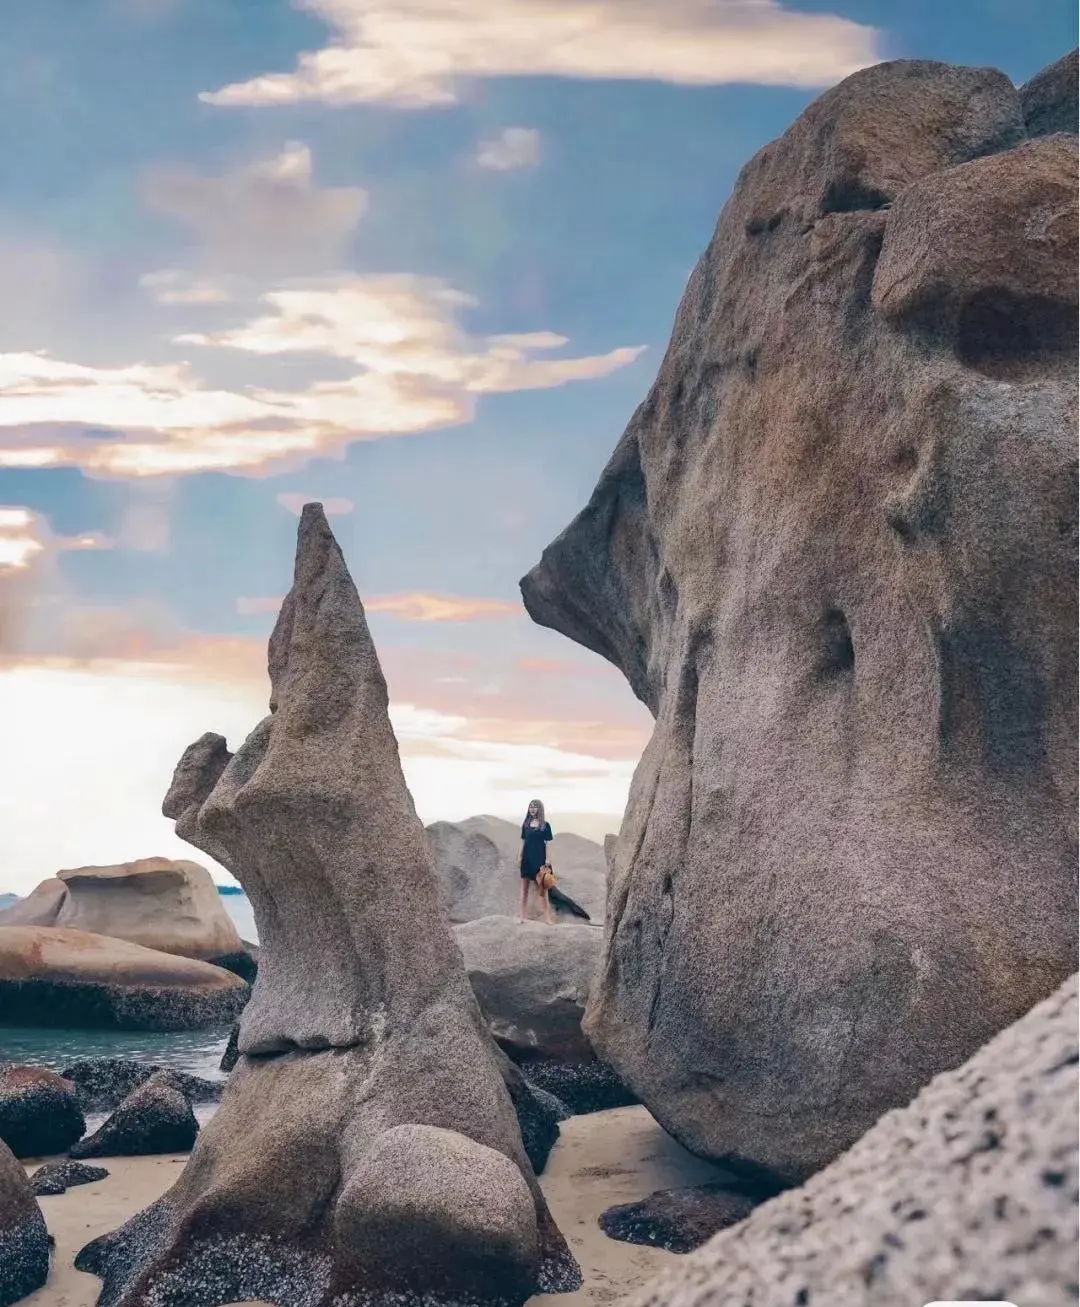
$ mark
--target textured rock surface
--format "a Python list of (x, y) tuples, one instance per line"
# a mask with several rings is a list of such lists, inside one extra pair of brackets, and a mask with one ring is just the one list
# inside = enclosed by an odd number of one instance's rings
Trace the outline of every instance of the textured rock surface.
[(762, 1200), (724, 1184), (712, 1183), (702, 1186), (657, 1191), (641, 1201), (613, 1206), (602, 1213), (599, 1223), (605, 1234), (618, 1241), (662, 1248), (670, 1252), (687, 1253), (699, 1247), (715, 1234), (745, 1219)]
[(108, 1178), (109, 1172), (106, 1168), (87, 1165), (79, 1161), (59, 1160), (47, 1163), (36, 1170), (30, 1177), (30, 1187), (35, 1196), (54, 1196), (64, 1193), (69, 1188), (97, 1182)]
[(800, 1188), (763, 1205), (738, 1227), (723, 1233), (628, 1302), (627, 1307), (742, 1307), (746, 1303), (826, 1303), (831, 1307), (909, 1307), (934, 1300), (1003, 1301), (1047, 1307), (1068, 1307), (1077, 1301), (1077, 988), (1075, 977), (960, 1068), (937, 1077), (908, 1107), (890, 1112), (849, 1152)]
[(0, 1307), (9, 1307), (44, 1284), (48, 1275), (50, 1248), (46, 1225), (23, 1168), (6, 1145), (0, 1142)]
[(112, 866), (90, 866), (60, 871), (57, 877), (68, 889), (54, 924), (123, 939), (163, 952), (220, 964), (222, 959), (233, 958), (245, 950), (238, 933), (225, 909), (208, 870), (193, 861), (151, 857)]
[(200, 1130), (190, 1104), (175, 1078), (168, 1071), (156, 1073), (132, 1092), (94, 1133), (73, 1146), (69, 1151), (72, 1158), (132, 1156), (188, 1152), (193, 1146)]
[[(64, 1068), (60, 1074), (74, 1084), (80, 1104), (85, 1112), (112, 1111), (142, 1084), (165, 1069), (154, 1064), (119, 1058), (90, 1058), (77, 1061)], [(167, 1073), (174, 1086), (192, 1103), (206, 1103), (219, 1101), (224, 1081), (211, 1081), (169, 1068)]]
[(56, 1027), (177, 1030), (229, 1025), (247, 1001), (249, 986), (234, 974), (201, 961), (168, 955), (121, 940), (70, 929), (27, 926), (0, 928), (0, 1023)]
[(502, 916), (488, 917), (457, 926), (454, 931), (470, 982), (492, 1034), (507, 1048), (532, 1051), (568, 1061), (589, 1061), (594, 1054), (580, 1027), (591, 982), (599, 962), (603, 934), (598, 927), (569, 925), (553, 934), (547, 925)]
[[(425, 828), (442, 896), (452, 923), (464, 923), (492, 915), (517, 916), (520, 894), (520, 826), (491, 816), (477, 816), (458, 823), (437, 822)], [(557, 923), (580, 921), (582, 910), (592, 921), (602, 921), (606, 875), (603, 851), (599, 844), (572, 833), (556, 833), (548, 851), (560, 881), (551, 898)], [(530, 911), (535, 911), (535, 899), (530, 900)]]
[[(321, 1307), (383, 1293), (436, 1293), (465, 1300), (520, 1302), (537, 1288), (574, 1288), (581, 1278), (535, 1182), (506, 1085), (512, 1070), (490, 1039), (443, 912), (424, 833), (404, 781), (389, 716), (386, 686), (357, 593), (320, 507), (308, 505), (301, 515), (294, 580), (270, 641), (271, 712), (233, 757), (220, 736), (205, 735), (182, 757), (164, 806), (180, 835), (227, 866), (250, 895), (261, 945), (258, 979), (240, 1024), (238, 1064), (180, 1179), (156, 1205), (80, 1252), (77, 1266), (103, 1277), (101, 1307), (133, 1307), (155, 1297), (199, 1307), (267, 1297), (282, 1307)], [(428, 1238), (421, 1258), (402, 1238), (404, 1210)], [(480, 1255), (488, 1235), (497, 1257)]]
[(0, 926), (28, 925), (33, 926), (51, 926), (56, 924), (56, 919), (67, 892), (63, 882), (54, 877), (42, 881), (31, 893), (0, 912)]
[(56, 1073), (41, 1067), (16, 1065), (0, 1069), (0, 1138), (18, 1158), (39, 1157), (65, 1151), (84, 1135), (86, 1124), (74, 1085)]
[(530, 614), (616, 663), (656, 718), (613, 854), (604, 953), (584, 1026), (591, 1041), (675, 1138), (702, 1155), (759, 1162), (792, 1182), (823, 1166), (941, 1070), (954, 1067), (1060, 983), (1076, 963), (1076, 228), (1075, 139), (1028, 140), (1020, 94), (1002, 73), (923, 62), (894, 62), (863, 70), (827, 92), (746, 165), (686, 289), (663, 364), (586, 507), (521, 584)]
[(1078, 52), (1074, 50), (1039, 73), (1021, 88), (1020, 95), (1028, 134), (1033, 137), (1059, 132), (1078, 133)]
[(554, 1097), (570, 1115), (583, 1115), (636, 1104), (638, 1100), (609, 1066), (598, 1059), (571, 1062), (527, 1053), (518, 1053), (516, 1060), (521, 1073), (532, 1086)]

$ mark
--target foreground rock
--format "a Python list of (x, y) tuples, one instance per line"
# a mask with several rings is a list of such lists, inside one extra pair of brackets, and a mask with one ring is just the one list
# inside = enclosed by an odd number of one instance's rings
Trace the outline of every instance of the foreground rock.
[(602, 934), (598, 927), (569, 925), (554, 933), (544, 923), (524, 922), (498, 915), (455, 926), (454, 933), (463, 956), (467, 975), (491, 1031), (503, 1046), (514, 1051), (536, 1053), (568, 1061), (590, 1061), (594, 1054), (580, 1027), (592, 980), (600, 959)]
[[(452, 923), (463, 923), (490, 916), (517, 916), (520, 897), (520, 827), (492, 816), (477, 816), (458, 823), (436, 822), (425, 829), (443, 900)], [(560, 880), (550, 897), (557, 923), (603, 919), (606, 871), (603, 847), (574, 833), (557, 834), (550, 847), (551, 862)], [(536, 911), (534, 897), (530, 903), (530, 911)]]
[(6, 1145), (0, 1142), (0, 1307), (9, 1307), (44, 1284), (48, 1275), (50, 1248), (46, 1225), (23, 1168)]
[(36, 1170), (30, 1177), (31, 1189), (35, 1196), (53, 1196), (62, 1194), (70, 1188), (100, 1181), (108, 1178), (109, 1172), (106, 1168), (90, 1166), (78, 1161), (66, 1160), (59, 1160), (47, 1163)]
[(301, 516), (294, 581), (270, 640), (271, 712), (233, 757), (220, 736), (205, 735), (183, 755), (164, 805), (180, 835), (227, 867), (246, 889), (254, 908), (261, 946), (258, 982), (240, 1023), (238, 1064), (180, 1179), (156, 1205), (81, 1251), (75, 1265), (104, 1279), (100, 1307), (133, 1307), (161, 1296), (196, 1307), (267, 1298), (283, 1307), (314, 1307), (381, 1296), (517, 1304), (539, 1289), (575, 1289), (581, 1277), (535, 1183), (507, 1085), (515, 1074), (490, 1039), (442, 910), (424, 833), (404, 781), (389, 716), (386, 686), (356, 591), (320, 507), (308, 505)]
[(133, 1091), (95, 1133), (70, 1148), (70, 1156), (77, 1159), (103, 1157), (136, 1156), (189, 1152), (200, 1130), (190, 1104), (174, 1077), (168, 1072), (158, 1072)]
[(80, 1104), (85, 1112), (112, 1111), (139, 1087), (155, 1075), (167, 1073), (171, 1082), (190, 1103), (211, 1103), (220, 1100), (223, 1082), (213, 1081), (153, 1064), (118, 1058), (91, 1058), (77, 1061), (64, 1068), (61, 1074), (74, 1085)]
[(254, 978), (255, 964), (224, 907), (208, 870), (192, 861), (153, 857), (116, 865), (90, 866), (60, 871), (57, 876), (41, 883), (25, 901), (0, 914), (0, 925), (19, 924), (65, 927), (128, 941), (160, 952), (206, 961), (236, 972), (249, 982)]
[(157, 952), (122, 940), (65, 928), (17, 926), (0, 929), (0, 1023), (53, 1027), (144, 1030), (184, 1030), (227, 1025), (239, 1014), (249, 995), (249, 986), (236, 975), (207, 963)]
[(63, 1152), (83, 1136), (86, 1125), (74, 1084), (56, 1073), (41, 1067), (16, 1065), (0, 1069), (0, 1140), (9, 1147), (17, 1158), (40, 1157)]
[(937, 1300), (1006, 1301), (1061, 1307), (1076, 1303), (1077, 1190), (1077, 987), (1075, 979), (980, 1051), (969, 1063), (934, 1080), (909, 1107), (888, 1113), (851, 1151), (799, 1189), (769, 1202), (631, 1299), (627, 1307), (742, 1307), (746, 1302), (827, 1304), (831, 1307), (908, 1307)]
[(656, 718), (614, 851), (604, 954), (584, 1025), (591, 1042), (674, 1136), (696, 1153), (762, 1164), (790, 1183), (822, 1167), (940, 1071), (955, 1066), (1059, 985), (1077, 961), (1076, 137), (1029, 137), (1021, 96), (1001, 72), (899, 61), (863, 70), (827, 92), (745, 166), (686, 290), (662, 367), (584, 509), (521, 584), (531, 616), (612, 660)]

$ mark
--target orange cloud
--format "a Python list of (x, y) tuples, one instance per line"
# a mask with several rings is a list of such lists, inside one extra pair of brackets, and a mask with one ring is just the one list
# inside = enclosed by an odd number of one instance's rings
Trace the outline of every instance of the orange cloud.
[(455, 103), (461, 79), (517, 76), (651, 80), (690, 85), (714, 85), (730, 82), (806, 87), (825, 86), (879, 59), (875, 29), (830, 14), (800, 12), (771, 0), (594, 0), (585, 8), (576, 0), (400, 0), (391, 11), (379, 0), (304, 0), (304, 5), (331, 26), (334, 37), (322, 49), (301, 54), (294, 72), (272, 72), (201, 95), (203, 101), (220, 106), (269, 106), (308, 101), (336, 104), (382, 102), (404, 108)]
[[(363, 601), (366, 612), (386, 614), (408, 622), (463, 622), (524, 616), (524, 610), (520, 605), (506, 601), (480, 598), (466, 598), (425, 593), (408, 593), (404, 594), (369, 597)], [(246, 616), (278, 612), (283, 597), (252, 597), (240, 596), (236, 602), (237, 613)]]

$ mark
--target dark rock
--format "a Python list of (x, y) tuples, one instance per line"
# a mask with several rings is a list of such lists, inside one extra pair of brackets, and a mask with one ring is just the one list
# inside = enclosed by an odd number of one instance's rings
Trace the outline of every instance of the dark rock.
[(565, 1106), (554, 1096), (527, 1081), (510, 1060), (506, 1059), (505, 1079), (518, 1122), (524, 1147), (530, 1163), (536, 1176), (543, 1173), (552, 1149), (559, 1138), (559, 1122), (569, 1114)]
[(68, 1188), (93, 1183), (108, 1178), (110, 1172), (105, 1168), (86, 1165), (77, 1161), (60, 1160), (47, 1163), (36, 1170), (30, 1178), (31, 1189), (36, 1196), (52, 1196), (64, 1193)]
[(169, 1072), (158, 1072), (132, 1092), (94, 1133), (70, 1149), (71, 1158), (134, 1156), (188, 1152), (193, 1147), (199, 1131), (197, 1120), (175, 1077)]
[(212, 1103), (220, 1100), (224, 1082), (211, 1081), (186, 1073), (152, 1064), (120, 1058), (91, 1058), (79, 1060), (64, 1068), (61, 1074), (75, 1085), (80, 1104), (85, 1112), (112, 1112), (141, 1085), (159, 1073), (167, 1072), (171, 1082), (191, 1103)]
[(763, 1200), (738, 1191), (719, 1182), (698, 1187), (657, 1191), (641, 1201), (613, 1206), (604, 1211), (599, 1219), (600, 1228), (612, 1239), (629, 1243), (657, 1247), (676, 1253), (687, 1253), (699, 1247), (715, 1234), (745, 1218)]
[(507, 1052), (516, 1061), (525, 1077), (530, 1083), (552, 1095), (563, 1104), (569, 1115), (582, 1115), (636, 1104), (638, 1100), (609, 1065), (594, 1057), (587, 1061), (566, 1062), (541, 1056), (522, 1055), (519, 1050), (507, 1048)]
[(0, 1307), (9, 1307), (42, 1286), (48, 1277), (51, 1244), (44, 1219), (23, 1168), (6, 1145), (0, 1141)]
[(1078, 105), (1078, 51), (1074, 50), (1038, 73), (1020, 88), (1020, 97), (1028, 133), (1032, 138), (1060, 132), (1077, 134), (1080, 121)]
[(877, 64), (832, 87), (746, 165), (687, 286), (657, 378), (620, 441), (589, 503), (521, 584), (529, 613), (615, 663), (656, 718), (613, 853), (603, 954), (583, 1026), (591, 1043), (671, 1134), (696, 1154), (754, 1162), (795, 1182), (820, 1169), (939, 1072), (958, 1065), (1062, 982), (1077, 959), (1077, 695), (1076, 176), (1068, 137), (1028, 140), (1020, 94), (1002, 73), (920, 61)]
[(159, 952), (121, 939), (60, 927), (6, 926), (0, 929), (0, 1024), (90, 1029), (183, 1030), (230, 1025), (246, 1003), (251, 987), (230, 972), (201, 961)]
[(213, 964), (233, 973), (250, 984), (254, 984), (258, 970), (256, 958), (248, 950), (244, 949), (212, 959)]
[(1075, 977), (958, 1069), (940, 1075), (907, 1107), (889, 1112), (848, 1152), (800, 1188), (778, 1196), (628, 1299), (626, 1307), (743, 1307), (746, 1303), (826, 1304), (830, 1307), (905, 1307), (937, 1301), (1001, 1301), (1063, 1307), (1076, 1303), (1078, 1174), (1077, 987)]
[(219, 1069), (224, 1072), (231, 1072), (234, 1068), (239, 1057), (238, 1041), (239, 1035), (239, 1024), (233, 1026), (219, 1065)]
[(73, 1083), (52, 1071), (38, 1066), (8, 1066), (0, 1070), (0, 1140), (8, 1146), (17, 1158), (40, 1157), (65, 1151), (85, 1133), (85, 1121)]
[(245, 887), (260, 925), (260, 976), (239, 1024), (239, 1060), (186, 1168), (157, 1205), (82, 1250), (76, 1264), (103, 1278), (100, 1307), (131, 1307), (161, 1297), (193, 1307), (263, 1298), (287, 1307), (323, 1307), (351, 1300), (522, 1302), (538, 1288), (568, 1291), (580, 1286), (580, 1273), (547, 1208), (524, 1146), (501, 1057), (485, 1025), (442, 908), (425, 835), (405, 783), (389, 715), (387, 689), (359, 598), (321, 508), (308, 505), (300, 518), (294, 582), (269, 642), (270, 713), (233, 756), (220, 736), (206, 734), (183, 754), (163, 807), (181, 836), (216, 859)]

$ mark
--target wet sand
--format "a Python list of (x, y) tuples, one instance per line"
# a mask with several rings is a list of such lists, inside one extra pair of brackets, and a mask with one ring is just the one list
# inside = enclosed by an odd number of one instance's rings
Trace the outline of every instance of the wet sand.
[[(661, 1129), (643, 1107), (631, 1107), (572, 1118), (562, 1123), (561, 1135), (540, 1181), (551, 1210), (580, 1264), (585, 1281), (576, 1293), (536, 1297), (530, 1302), (555, 1307), (613, 1303), (678, 1256), (656, 1249), (619, 1243), (605, 1236), (596, 1222), (602, 1211), (613, 1204), (635, 1201), (660, 1188), (702, 1183), (716, 1173), (713, 1167), (687, 1153)], [(113, 1229), (160, 1196), (171, 1185), (187, 1159), (186, 1154), (138, 1158), (93, 1159), (111, 1172), (108, 1179), (39, 1200), (56, 1245), (48, 1284), (22, 1301), (26, 1307), (94, 1307), (101, 1284), (96, 1277), (74, 1270), (73, 1257), (89, 1240)], [(32, 1172), (39, 1163), (26, 1164)]]

